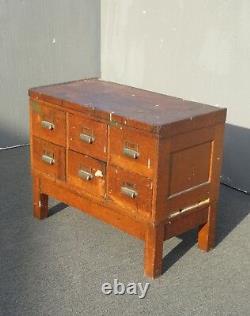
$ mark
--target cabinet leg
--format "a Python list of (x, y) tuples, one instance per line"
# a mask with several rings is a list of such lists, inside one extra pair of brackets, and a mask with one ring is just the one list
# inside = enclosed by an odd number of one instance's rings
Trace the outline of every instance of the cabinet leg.
[(162, 257), (163, 253), (164, 231), (164, 225), (161, 225), (156, 227), (150, 226), (147, 229), (145, 238), (144, 259), (144, 274), (149, 277), (154, 278), (155, 278), (161, 275), (162, 271)]
[(48, 217), (48, 195), (44, 194), (40, 192), (39, 178), (37, 177), (33, 177), (33, 216), (39, 219), (43, 219), (47, 217)]
[(200, 226), (198, 234), (198, 246), (201, 250), (205, 251), (209, 251), (210, 249), (214, 247), (215, 239), (215, 233), (216, 219), (217, 203), (213, 203), (209, 206), (208, 213), (208, 221), (204, 225)]

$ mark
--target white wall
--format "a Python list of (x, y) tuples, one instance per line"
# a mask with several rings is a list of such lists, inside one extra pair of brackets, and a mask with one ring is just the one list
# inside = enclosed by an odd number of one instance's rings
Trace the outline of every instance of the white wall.
[(27, 89), (34, 86), (42, 85), (79, 79), (87, 77), (95, 77), (100, 75), (100, 0), (0, 0), (0, 147), (22, 143), (28, 141), (28, 104)]
[[(102, 79), (114, 81), (126, 84), (214, 105), (218, 104), (228, 108), (228, 123), (239, 126), (236, 136), (234, 128), (227, 128), (225, 151), (224, 177), (238, 185), (250, 188), (250, 131), (250, 90), (249, 86), (250, 78), (250, 0), (156, 0), (101, 0), (101, 57)], [(241, 145), (241, 127), (248, 128), (243, 130), (244, 140)], [(240, 155), (244, 155), (244, 165), (241, 161)]]

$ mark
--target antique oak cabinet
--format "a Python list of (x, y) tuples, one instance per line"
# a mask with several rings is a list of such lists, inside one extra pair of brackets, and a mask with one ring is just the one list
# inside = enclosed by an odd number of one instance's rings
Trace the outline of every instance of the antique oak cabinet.
[(218, 199), (220, 173), (222, 158), (223, 138), (226, 110), (211, 106), (96, 79), (90, 79), (30, 89), (30, 126), (31, 160), (33, 180), (33, 198), (34, 216), (40, 219), (48, 217), (48, 195), (75, 207), (144, 241), (144, 275), (155, 278), (160, 275), (162, 271), (163, 241), (198, 226), (198, 247), (206, 252), (214, 245), (216, 212), (216, 206)]

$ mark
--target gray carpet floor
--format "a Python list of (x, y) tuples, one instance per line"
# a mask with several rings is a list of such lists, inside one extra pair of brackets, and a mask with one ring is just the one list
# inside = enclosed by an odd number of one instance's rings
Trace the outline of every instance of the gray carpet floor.
[[(42, 221), (32, 218), (31, 183), (29, 168), (29, 153), (27, 148), (0, 151), (0, 315), (140, 315), (144, 314), (157, 315), (250, 315), (250, 220), (248, 215), (250, 208), (250, 197), (225, 187), (221, 187), (217, 231), (217, 247), (209, 253), (203, 253), (196, 248), (196, 232), (191, 231), (178, 238), (174, 238), (164, 243), (164, 274), (159, 279), (152, 281), (143, 277), (143, 243), (75, 209), (50, 199), (51, 212), (49, 217)], [(104, 295), (101, 290), (101, 285), (105, 282), (113, 283), (115, 278), (124, 283), (133, 282), (151, 282), (147, 295), (143, 300), (131, 295)]]

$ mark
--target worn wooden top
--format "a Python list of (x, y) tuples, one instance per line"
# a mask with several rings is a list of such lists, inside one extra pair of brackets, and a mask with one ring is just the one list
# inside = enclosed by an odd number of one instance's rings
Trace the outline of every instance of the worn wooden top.
[(88, 79), (29, 89), (29, 95), (33, 98), (53, 103), (62, 106), (66, 106), (86, 113), (91, 116), (111, 121), (115, 124), (123, 124), (155, 133), (159, 134), (176, 133), (201, 126), (215, 124), (225, 121), (226, 110), (221, 108), (216, 107), (185, 100), (175, 97), (165, 95), (115, 83), (103, 81), (96, 79)]

